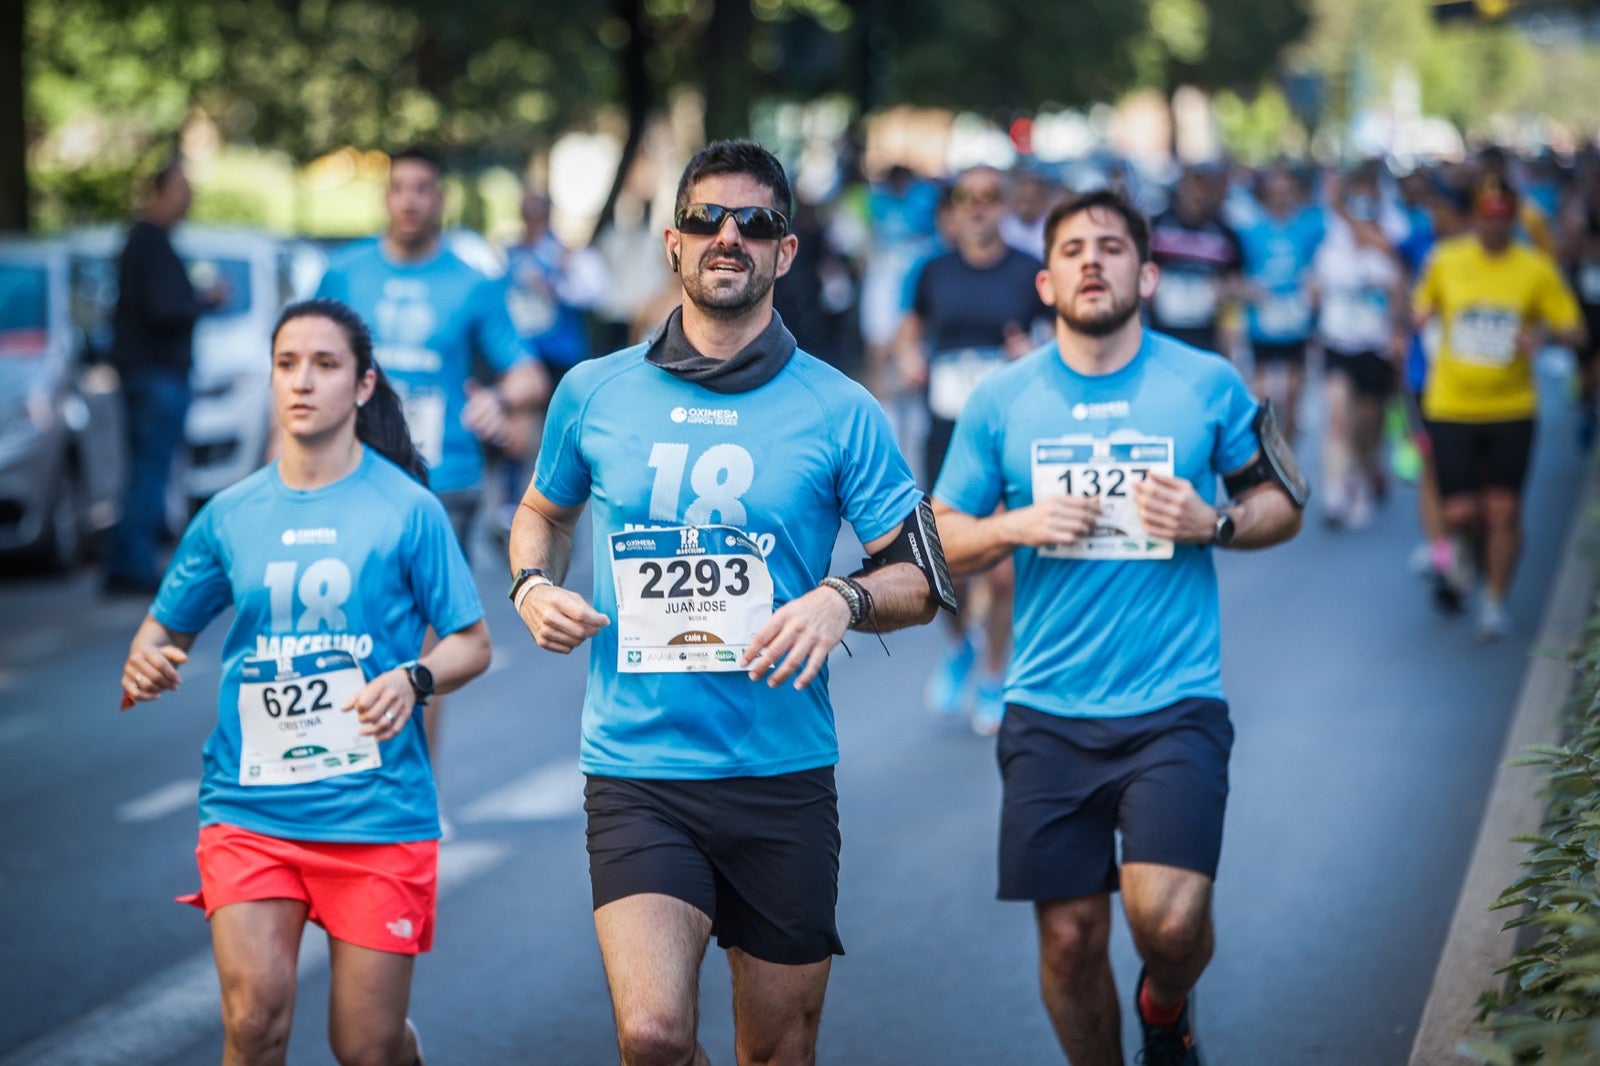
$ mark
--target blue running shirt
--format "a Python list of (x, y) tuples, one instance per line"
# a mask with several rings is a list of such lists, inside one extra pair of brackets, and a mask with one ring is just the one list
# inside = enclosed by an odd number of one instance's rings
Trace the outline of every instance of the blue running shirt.
[[(761, 553), (771, 577), (773, 610), (810, 591), (827, 575), (841, 522), (847, 520), (863, 543), (883, 536), (910, 516), (921, 497), (880, 406), (861, 386), (801, 350), (772, 381), (744, 393), (720, 394), (650, 364), (643, 344), (575, 366), (563, 379), (552, 400), (535, 476), (536, 489), (559, 507), (593, 504), (594, 608), (613, 620), (591, 640), (589, 675), (583, 710), (580, 768), (589, 774), (678, 780), (772, 775), (833, 765), (839, 757), (825, 670), (802, 692), (751, 681), (744, 672), (678, 672), (661, 649), (639, 652), (641, 673), (619, 658), (619, 614), (612, 560), (617, 553), (711, 549), (747, 552), (720, 573), (693, 571), (693, 580), (722, 581), (722, 600), (744, 588)], [(683, 645), (669, 657), (686, 661), (733, 653), (706, 645)], [(655, 601), (670, 611), (672, 559)]]
[(1264, 212), (1254, 222), (1238, 231), (1243, 252), (1245, 276), (1265, 291), (1265, 301), (1248, 306), (1249, 336), (1254, 341), (1271, 344), (1287, 344), (1305, 341), (1312, 331), (1313, 321), (1309, 290), (1309, 269), (1327, 228), (1321, 208), (1308, 205), (1283, 222)]
[[(1170, 439), (1174, 475), (1189, 480), (1207, 502), (1215, 501), (1218, 476), (1244, 467), (1260, 447), (1251, 424), (1258, 406), (1236, 369), (1225, 360), (1147, 330), (1140, 351), (1126, 367), (1105, 376), (1083, 376), (1065, 365), (1054, 341), (981, 382), (960, 418), (934, 496), (963, 513), (986, 517), (1001, 503), (1013, 510), (1033, 504), (1034, 444), (1068, 437)], [(1015, 648), (1006, 679), (1006, 700), (1065, 717), (1121, 717), (1153, 712), (1186, 697), (1222, 697), (1217, 585), (1209, 546), (1178, 544), (1169, 559), (1050, 559), (1034, 548), (1016, 548)]]
[[(439, 836), (436, 796), (420, 714), (413, 717), (398, 736), (377, 746), (382, 765), (293, 783), (249, 784), (252, 763), (242, 758), (246, 714), (265, 731), (280, 736), (315, 717), (343, 715), (337, 686), (317, 672), (353, 660), (363, 682), (419, 655), (427, 625), (446, 635), (475, 624), (484, 614), (466, 563), (440, 501), (400, 469), (368, 448), (357, 470), (335, 483), (305, 492), (285, 486), (273, 462), (213, 498), (187, 529), (149, 613), (173, 632), (197, 633), (230, 606), (236, 612), (224, 642), (217, 724), (204, 746), (199, 824), (226, 823), (278, 838), (359, 843), (429, 840)], [(316, 767), (338, 752), (296, 760)], [(356, 752), (351, 764), (364, 767), (365, 752)], [(280, 769), (267, 762), (265, 777)]]
[(439, 493), (477, 489), (483, 473), (483, 452), (477, 437), (460, 422), (466, 400), (465, 383), (473, 376), (475, 354), (498, 376), (529, 356), (508, 316), (503, 282), (492, 281), (445, 248), (424, 263), (393, 262), (384, 254), (381, 239), (368, 239), (337, 255), (319, 285), (317, 296), (341, 300), (356, 310), (372, 332), (375, 357), (401, 396), (414, 442), (429, 467), (431, 488)]

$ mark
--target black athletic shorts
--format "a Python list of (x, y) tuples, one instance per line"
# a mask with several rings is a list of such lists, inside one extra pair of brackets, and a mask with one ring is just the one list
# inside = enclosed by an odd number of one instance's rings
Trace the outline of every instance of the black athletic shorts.
[(1600, 355), (1600, 306), (1586, 304), (1581, 306), (1586, 328), (1585, 343), (1575, 350), (1575, 357), (1580, 367), (1586, 367), (1594, 363)]
[(1148, 714), (1114, 718), (1067, 718), (1009, 703), (998, 739), (997, 755), (1004, 783), (999, 850), (999, 899), (1045, 901), (1106, 894), (1119, 888), (1116, 834), (1122, 837), (1121, 861), (1161, 864), (1215, 876), (1220, 854), (1233, 732), (1226, 702), (1211, 698), (1189, 698)]
[(1306, 363), (1306, 345), (1304, 341), (1281, 344), (1251, 341), (1255, 364), (1259, 367), (1268, 365), (1279, 364), (1303, 369)]
[(1425, 423), (1432, 448), (1440, 498), (1474, 494), (1485, 489), (1494, 488), (1520, 493), (1525, 485), (1533, 447), (1535, 423), (1530, 419), (1506, 422), (1468, 423), (1429, 420)]
[(933, 414), (930, 419), (924, 454), (924, 467), (927, 492), (931, 493), (937, 481), (953, 437), (955, 422)]
[(1357, 395), (1386, 400), (1395, 390), (1398, 378), (1393, 363), (1381, 354), (1371, 351), (1349, 354), (1327, 349), (1327, 372), (1341, 374), (1347, 377), (1353, 390)]
[(480, 488), (469, 489), (438, 493), (439, 499), (444, 506), (458, 542), (469, 563), (472, 559), (472, 537), (478, 513), (481, 507), (484, 493)]
[(840, 843), (833, 767), (827, 767), (781, 775), (703, 780), (657, 780), (588, 776), (584, 792), (593, 905), (596, 909), (630, 895), (655, 892), (683, 900), (710, 916), (720, 948), (738, 948), (763, 961), (788, 965), (810, 964), (844, 953), (835, 922)]

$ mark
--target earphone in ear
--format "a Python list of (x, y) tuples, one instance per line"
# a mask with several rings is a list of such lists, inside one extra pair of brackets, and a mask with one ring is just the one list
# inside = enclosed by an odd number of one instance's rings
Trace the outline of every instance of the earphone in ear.
[(679, 271), (680, 267), (679, 257), (678, 253), (674, 252), (670, 254), (672, 270), (675, 274)]

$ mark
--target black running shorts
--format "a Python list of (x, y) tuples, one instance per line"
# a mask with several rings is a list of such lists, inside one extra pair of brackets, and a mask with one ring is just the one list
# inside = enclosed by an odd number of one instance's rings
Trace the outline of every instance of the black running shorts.
[(1306, 366), (1306, 342), (1272, 343), (1252, 341), (1252, 350), (1256, 367), (1279, 364), (1302, 369)]
[(997, 755), (1004, 783), (999, 854), (999, 899), (1049, 901), (1111, 893), (1119, 887), (1116, 836), (1122, 834), (1122, 862), (1153, 863), (1190, 870), (1215, 878), (1220, 853), (1233, 731), (1224, 700), (1191, 697), (1149, 714), (1112, 718), (1068, 718), (1009, 703), (998, 739)]
[(1467, 423), (1429, 420), (1425, 424), (1431, 441), (1438, 486), (1441, 498), (1470, 495), (1486, 489), (1500, 489), (1520, 494), (1526, 482), (1534, 441), (1535, 422), (1530, 419), (1506, 422)]
[(1349, 354), (1329, 349), (1326, 353), (1328, 372), (1342, 374), (1349, 380), (1352, 389), (1356, 395), (1385, 400), (1395, 391), (1398, 379), (1393, 363), (1381, 354), (1370, 351)]
[(833, 767), (826, 767), (782, 775), (704, 780), (652, 780), (589, 776), (584, 791), (593, 904), (596, 909), (630, 895), (655, 892), (683, 900), (710, 916), (719, 947), (737, 948), (763, 961), (787, 965), (811, 964), (844, 953), (835, 922), (840, 845)]

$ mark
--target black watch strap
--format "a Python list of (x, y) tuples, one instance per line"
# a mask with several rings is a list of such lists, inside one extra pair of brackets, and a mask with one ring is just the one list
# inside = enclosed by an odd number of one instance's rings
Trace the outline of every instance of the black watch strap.
[(424, 703), (435, 694), (435, 683), (431, 670), (417, 660), (413, 660), (406, 663), (401, 664), (401, 668), (405, 673), (419, 703)]

